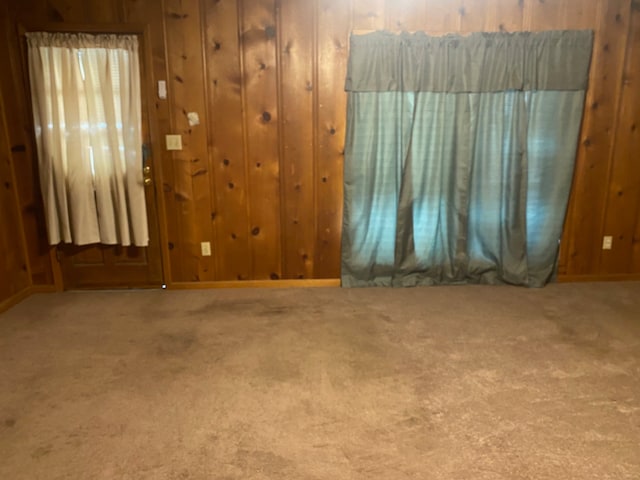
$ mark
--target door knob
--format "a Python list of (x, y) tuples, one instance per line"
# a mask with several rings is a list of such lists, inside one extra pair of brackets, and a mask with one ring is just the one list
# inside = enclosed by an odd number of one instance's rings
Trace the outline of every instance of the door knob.
[(143, 169), (143, 173), (146, 175), (150, 174), (151, 170), (151, 167), (149, 166), (145, 166)]
[(143, 182), (145, 186), (148, 186), (152, 184), (152, 179), (150, 178), (144, 178)]

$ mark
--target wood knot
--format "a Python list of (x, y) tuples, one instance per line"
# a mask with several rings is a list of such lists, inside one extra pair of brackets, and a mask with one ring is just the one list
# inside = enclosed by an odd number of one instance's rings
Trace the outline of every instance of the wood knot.
[(275, 280), (279, 280), (280, 278), (278, 274), (276, 273), (271, 273), (270, 275), (270, 279)]
[(274, 38), (276, 35), (276, 30), (275, 26), (270, 25), (266, 27), (264, 31), (267, 38), (270, 39)]
[(270, 122), (271, 118), (271, 114), (268, 112), (266, 111), (262, 113), (262, 119), (265, 123)]
[(260, 231), (259, 227), (254, 227), (251, 231), (252, 235), (255, 236), (259, 235)]
[(228, 166), (230, 162), (229, 160), (225, 158), (223, 161), (223, 164), (226, 166)]

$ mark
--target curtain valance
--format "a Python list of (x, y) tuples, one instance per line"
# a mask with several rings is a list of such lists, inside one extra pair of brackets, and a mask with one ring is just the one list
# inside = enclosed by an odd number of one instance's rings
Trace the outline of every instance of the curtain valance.
[(84, 48), (98, 48), (121, 49), (127, 50), (138, 49), (138, 39), (136, 35), (97, 34), (73, 33), (28, 32), (26, 35), (29, 46), (33, 48), (40, 47), (52, 47), (77, 49)]
[(593, 31), (559, 31), (504, 33), (474, 33), (468, 36), (452, 35), (434, 37), (421, 32), (396, 34), (381, 31), (363, 35), (352, 35), (350, 41), (350, 55), (345, 90), (355, 92), (414, 91), (462, 93), (493, 92), (513, 90), (543, 90), (566, 91), (586, 90), (586, 86), (593, 42)]

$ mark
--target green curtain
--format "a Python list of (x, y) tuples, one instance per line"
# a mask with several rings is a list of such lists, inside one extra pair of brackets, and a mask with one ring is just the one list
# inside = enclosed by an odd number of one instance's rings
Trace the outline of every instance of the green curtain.
[(342, 255), (342, 286), (404, 286), (465, 283), (505, 283), (540, 287), (554, 278), (561, 234), (569, 193), (582, 114), (592, 43), (591, 31), (508, 34), (504, 33), (435, 37), (419, 34), (394, 35), (384, 32), (352, 37), (347, 83), (348, 101)]

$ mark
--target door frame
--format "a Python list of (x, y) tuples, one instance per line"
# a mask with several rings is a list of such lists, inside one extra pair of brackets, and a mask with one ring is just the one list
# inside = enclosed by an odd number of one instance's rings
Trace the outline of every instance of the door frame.
[[(146, 107), (146, 116), (147, 128), (151, 150), (151, 176), (153, 181), (152, 190), (152, 198), (155, 214), (148, 216), (148, 221), (156, 223), (158, 234), (162, 287), (165, 287), (170, 276), (169, 267), (168, 236), (166, 220), (166, 211), (163, 196), (158, 194), (158, 186), (164, 185), (161, 165), (163, 157), (163, 150), (157, 117), (152, 116), (152, 106), (156, 102), (155, 91), (156, 80), (154, 76), (153, 57), (150, 28), (149, 24), (131, 23), (23, 23), (17, 25), (19, 39), (21, 46), (21, 54), (23, 77), (25, 88), (27, 105), (32, 105), (31, 92), (29, 80), (26, 37), (25, 33), (36, 31), (40, 31), (60, 33), (75, 33), (137, 35), (139, 39), (139, 50), (141, 73), (141, 82), (144, 86), (143, 103)], [(58, 257), (58, 246), (49, 246), (49, 255), (53, 273), (55, 291), (63, 291), (65, 287), (61, 262)], [(36, 157), (35, 134), (32, 115), (28, 115), (31, 131), (32, 151)], [(37, 165), (38, 161), (35, 157), (33, 162)]]

